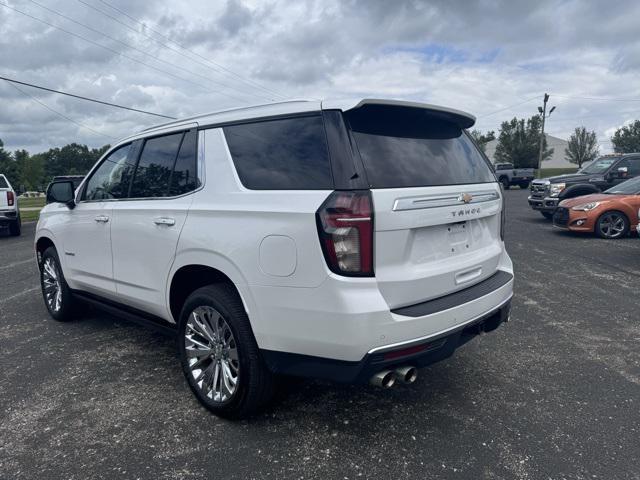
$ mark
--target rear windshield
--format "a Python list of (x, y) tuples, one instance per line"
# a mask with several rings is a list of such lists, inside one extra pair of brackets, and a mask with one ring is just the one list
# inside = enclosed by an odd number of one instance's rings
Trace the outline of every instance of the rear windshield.
[(4, 177), (2, 176), (0, 176), (0, 188), (5, 188), (3, 189), (9, 188), (8, 184)]
[(256, 190), (333, 189), (333, 180), (322, 117), (318, 115), (309, 116), (263, 121), (224, 127), (225, 137), (238, 174), (242, 183), (247, 188)]
[(363, 162), (369, 183), (372, 188), (394, 188), (482, 183), (495, 182), (495, 177), (488, 163), (468, 136), (459, 126), (447, 119), (446, 115), (422, 109), (396, 108), (365, 109), (360, 108), (345, 113), (345, 117), (351, 129)]

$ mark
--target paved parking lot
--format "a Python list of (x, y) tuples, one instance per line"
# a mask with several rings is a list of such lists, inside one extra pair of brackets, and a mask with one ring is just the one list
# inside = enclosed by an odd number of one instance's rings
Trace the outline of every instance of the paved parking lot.
[(526, 191), (516, 189), (506, 192), (508, 207), (507, 246), (514, 261), (517, 279), (511, 322), (494, 333), (477, 338), (449, 360), (422, 370), (417, 384), (387, 391), (312, 381), (288, 381), (273, 406), (257, 418), (237, 423), (220, 420), (201, 408), (184, 382), (172, 340), (152, 331), (89, 310), (85, 319), (65, 325), (49, 320), (39, 292), (37, 272), (32, 253), (33, 225), (25, 225), (23, 237), (0, 239), (0, 479), (167, 478), (311, 478), (594, 479), (640, 479), (640, 240), (635, 237), (612, 242), (555, 231), (542, 217), (526, 206)]

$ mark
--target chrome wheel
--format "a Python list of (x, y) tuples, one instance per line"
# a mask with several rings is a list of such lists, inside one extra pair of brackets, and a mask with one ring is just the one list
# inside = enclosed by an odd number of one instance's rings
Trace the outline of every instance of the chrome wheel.
[(239, 362), (237, 345), (233, 334), (227, 322), (217, 310), (209, 306), (200, 306), (193, 310), (187, 320), (184, 339), (188, 367), (196, 385), (208, 399), (216, 403), (226, 403), (231, 399), (237, 390), (239, 375)]
[(62, 306), (62, 290), (57, 267), (53, 258), (49, 257), (44, 262), (42, 271), (43, 287), (44, 296), (48, 307), (51, 311), (55, 313), (59, 312)]
[(599, 220), (599, 228), (603, 235), (608, 238), (615, 238), (619, 237), (624, 234), (626, 228), (626, 224), (625, 220), (622, 215), (614, 212), (610, 213), (607, 213), (601, 216)]

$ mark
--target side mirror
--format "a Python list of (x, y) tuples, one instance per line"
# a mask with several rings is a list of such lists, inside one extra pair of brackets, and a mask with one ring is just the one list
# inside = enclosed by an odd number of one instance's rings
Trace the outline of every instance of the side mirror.
[(63, 181), (59, 181), (53, 182), (48, 186), (46, 196), (46, 203), (64, 203), (68, 208), (73, 209), (75, 206), (73, 182), (65, 180)]
[(628, 167), (620, 167), (617, 169), (618, 175), (618, 177), (626, 177), (628, 172)]

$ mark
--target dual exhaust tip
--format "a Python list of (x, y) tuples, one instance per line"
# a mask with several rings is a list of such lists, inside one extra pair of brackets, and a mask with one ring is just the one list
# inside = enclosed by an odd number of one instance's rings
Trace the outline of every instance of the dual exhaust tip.
[(412, 366), (405, 366), (392, 370), (384, 370), (377, 373), (371, 378), (370, 383), (375, 386), (383, 388), (390, 388), (395, 385), (396, 381), (399, 381), (403, 383), (410, 384), (415, 382), (419, 373), (416, 368)]

